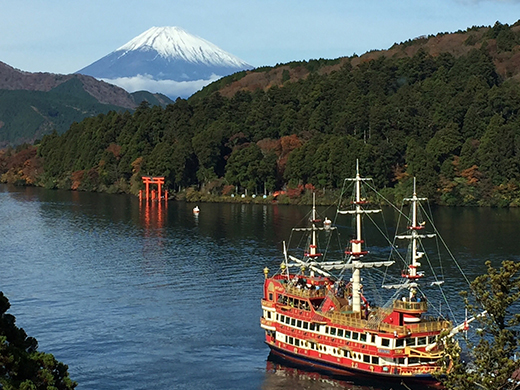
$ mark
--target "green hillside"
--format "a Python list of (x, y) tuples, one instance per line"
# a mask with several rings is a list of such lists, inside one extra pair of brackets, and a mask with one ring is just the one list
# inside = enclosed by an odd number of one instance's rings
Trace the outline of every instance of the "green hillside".
[[(440, 204), (520, 206), (520, 85), (515, 77), (504, 77), (496, 55), (513, 57), (520, 47), (519, 31), (498, 24), (494, 28), (478, 28), (480, 43), (469, 47), (465, 42), (457, 55), (447, 52), (431, 54), (421, 46), (437, 37), (404, 44), (406, 50), (413, 49), (411, 56), (370, 53), (372, 58), (362, 61), (357, 56), (332, 62), (327, 61), (277, 66), (267, 72), (291, 70), (282, 85), (246, 90), (245, 78), (263, 76), (259, 71), (236, 76), (231, 84), (221, 81), (222, 91), (234, 82), (241, 82), (242, 89), (227, 98), (217, 91), (187, 101), (180, 99), (165, 108), (142, 105), (132, 114), (112, 112), (76, 123), (63, 135), (54, 134), (43, 138), (38, 152), (44, 163), (45, 174), (38, 177), (42, 186), (85, 190), (137, 192), (141, 175), (166, 176), (166, 187), (176, 191), (190, 186), (215, 194), (228, 194), (234, 191), (254, 193), (286, 189), (294, 196), (309, 187), (331, 192), (341, 187), (344, 178), (353, 174), (356, 159), (360, 160), (363, 175), (374, 177), (376, 187), (384, 189), (389, 197), (398, 198), (409, 191), (412, 177), (416, 177), (422, 194)], [(497, 51), (496, 29), (507, 32), (512, 44)], [(464, 42), (474, 30), (468, 30), (465, 36), (455, 35)], [(306, 75), (296, 79), (293, 74)]]
[(20, 90), (0, 90), (0, 119), (3, 124), (0, 128), (0, 143), (6, 144), (13, 143), (31, 142), (36, 139), (55, 130), (61, 134), (69, 128), (71, 123), (81, 121), (87, 117), (109, 112), (111, 110), (117, 110), (122, 108), (116, 106), (102, 104), (84, 90), (81, 81), (73, 78), (48, 92)]
[[(97, 99), (87, 92), (81, 80), (77, 78), (71, 78), (49, 91), (13, 90), (0, 89), (0, 145), (17, 145), (27, 142), (31, 143), (35, 140), (54, 131), (61, 134), (68, 130), (72, 122), (79, 122), (88, 117), (96, 116), (101, 113), (107, 113), (112, 110), (125, 111), (129, 109), (117, 105), (100, 103)], [(167, 96), (140, 91), (130, 95), (135, 102), (147, 101), (152, 105), (164, 106), (173, 102)]]

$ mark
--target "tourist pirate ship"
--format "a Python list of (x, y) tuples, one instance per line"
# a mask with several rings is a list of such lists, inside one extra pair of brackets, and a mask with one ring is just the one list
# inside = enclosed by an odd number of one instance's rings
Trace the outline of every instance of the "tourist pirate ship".
[[(324, 226), (313, 205), (307, 227), (293, 229), (293, 233), (304, 233), (308, 238), (301, 256), (290, 255), (290, 247), (284, 246), (284, 259), (278, 272), (270, 276), (268, 267), (264, 269), (265, 278), (263, 292), (261, 326), (265, 331), (265, 340), (274, 356), (296, 364), (335, 374), (363, 374), (385, 378), (405, 379), (424, 382), (437, 382), (436, 377), (444, 369), (449, 369), (450, 361), (445, 354), (443, 340), (467, 329), (468, 319), (457, 326), (440, 312), (434, 310), (439, 308), (429, 299), (439, 297), (445, 298), (447, 308), (449, 302), (443, 293), (428, 295), (427, 287), (442, 289), (443, 281), (437, 275), (426, 275), (421, 266), (424, 259), (431, 263), (425, 254), (423, 240), (436, 237), (438, 232), (427, 233), (427, 220), (423, 219), (421, 204), (425, 199), (417, 197), (414, 184), (413, 196), (405, 200), (409, 209), (405, 231), (395, 235), (394, 241), (388, 239), (389, 254), (387, 259), (372, 259), (363, 237), (364, 220), (382, 212), (369, 204), (364, 190), (370, 179), (360, 177), (358, 167), (356, 177), (345, 181), (352, 184), (353, 196), (348, 208), (342, 202), (338, 204), (336, 221), (341, 217), (352, 216), (354, 234), (347, 247), (337, 259), (330, 259), (328, 245), (320, 246), (319, 236), (325, 234), (328, 243), (337, 226)], [(371, 295), (364, 286), (365, 275), (375, 270), (386, 270), (378, 272), (380, 284), (379, 291)], [(393, 267), (400, 264), (397, 283), (387, 283)], [(374, 295), (387, 295), (387, 299), (380, 305), (373, 303)], [(408, 242), (406, 253), (401, 252), (399, 241)]]

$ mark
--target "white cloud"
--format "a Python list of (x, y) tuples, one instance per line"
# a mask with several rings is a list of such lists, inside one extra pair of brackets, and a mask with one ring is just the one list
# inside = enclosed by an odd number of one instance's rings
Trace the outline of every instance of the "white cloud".
[(186, 98), (190, 96), (212, 82), (218, 80), (222, 76), (212, 75), (210, 79), (204, 80), (184, 81), (180, 82), (172, 80), (155, 80), (152, 76), (145, 74), (147, 75), (138, 75), (134, 77), (125, 77), (113, 79), (101, 79), (104, 81), (118, 86), (124, 89), (128, 92), (132, 92), (144, 90), (154, 93), (161, 93), (173, 99), (179, 97)]

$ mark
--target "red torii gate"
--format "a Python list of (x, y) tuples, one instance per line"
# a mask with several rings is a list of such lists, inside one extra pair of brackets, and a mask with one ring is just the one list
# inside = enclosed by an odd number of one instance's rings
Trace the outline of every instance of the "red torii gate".
[[(159, 201), (162, 199), (161, 188), (164, 183), (164, 177), (156, 177), (142, 176), (142, 180), (145, 185), (145, 198), (147, 202), (150, 198), (150, 184), (157, 184), (158, 189), (157, 200)], [(151, 190), (151, 196), (152, 200), (155, 200), (155, 190)], [(166, 190), (164, 193), (164, 200), (167, 201), (168, 199), (168, 193)], [(142, 190), (138, 193), (141, 200), (143, 197)]]

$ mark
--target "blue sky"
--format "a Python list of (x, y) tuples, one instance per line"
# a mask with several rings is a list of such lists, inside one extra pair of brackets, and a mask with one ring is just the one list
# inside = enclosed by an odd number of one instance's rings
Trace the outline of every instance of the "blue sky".
[(363, 53), (370, 50), (389, 48), (392, 44), (422, 35), (463, 30), (474, 25), (493, 25), (497, 20), (503, 23), (514, 24), (520, 17), (520, 0), (312, 0), (181, 0), (0, 0), (0, 61), (22, 70), (34, 72), (72, 73), (99, 59), (153, 26), (178, 26), (217, 45), (254, 66), (273, 65), (290, 61), (317, 58), (333, 58)]

